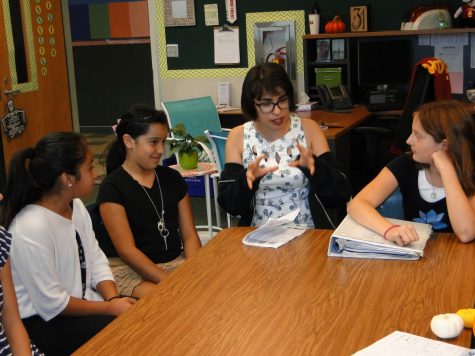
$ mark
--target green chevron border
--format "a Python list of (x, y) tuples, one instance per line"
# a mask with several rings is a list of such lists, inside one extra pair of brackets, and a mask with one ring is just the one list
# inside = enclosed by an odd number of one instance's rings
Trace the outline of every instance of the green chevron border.
[(249, 69), (255, 64), (254, 51), (254, 42), (253, 25), (257, 22), (288, 21), (295, 21), (296, 25), (296, 38), (297, 56), (296, 60), (297, 66), (297, 73), (303, 73), (304, 64), (303, 61), (303, 44), (301, 40), (305, 30), (305, 15), (304, 11), (281, 11), (250, 13), (246, 14), (246, 25), (248, 57), (248, 64), (249, 68), (233, 68), (201, 69), (169, 70), (167, 65), (166, 44), (165, 24), (164, 17), (164, 5), (163, 1), (159, 1), (155, 7), (155, 12), (156, 26), (155, 30), (158, 36), (158, 54), (160, 66), (160, 79), (196, 79), (215, 78), (238, 77), (244, 77)]
[(18, 80), (15, 61), (15, 52), (13, 36), (11, 22), (9, 0), (2, 0), (4, 19), (8, 53), (10, 74), (12, 83), (12, 90), (21, 90), (21, 92), (29, 92), (38, 90), (38, 78), (35, 53), (34, 48), (34, 38), (33, 36), (30, 5), (30, 1), (26, 0), (22, 1), (23, 8), (25, 37), (26, 39), (26, 52), (29, 74), (30, 72), (30, 81), (25, 83), (18, 83)]

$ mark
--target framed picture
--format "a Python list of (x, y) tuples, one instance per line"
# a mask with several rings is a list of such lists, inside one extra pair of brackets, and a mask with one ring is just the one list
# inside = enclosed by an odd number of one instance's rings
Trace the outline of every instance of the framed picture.
[(331, 56), (331, 40), (329, 39), (320, 39), (322, 40), (317, 40), (316, 46), (317, 54), (317, 61), (325, 61), (330, 60)]
[(195, 15), (194, 0), (165, 0), (164, 5), (165, 27), (188, 26), (193, 26), (196, 24)]
[(335, 60), (343, 60), (345, 57), (345, 39), (333, 39), (332, 42), (332, 59)]
[(353, 6), (351, 7), (350, 8), (350, 14), (351, 32), (364, 32), (368, 31), (368, 6)]

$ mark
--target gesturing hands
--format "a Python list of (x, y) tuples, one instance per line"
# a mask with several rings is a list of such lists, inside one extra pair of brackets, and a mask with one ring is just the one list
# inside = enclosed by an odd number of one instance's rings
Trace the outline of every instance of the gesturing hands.
[(289, 163), (289, 166), (296, 167), (301, 166), (299, 167), (304, 167), (308, 169), (310, 173), (310, 175), (313, 175), (315, 171), (315, 161), (313, 156), (313, 152), (309, 149), (307, 149), (299, 143), (297, 143), (297, 147), (299, 151), (300, 157), (298, 160), (293, 161)]
[(251, 190), (253, 185), (253, 182), (257, 179), (261, 177), (270, 172), (272, 172), (278, 169), (278, 166), (265, 167), (261, 167), (260, 164), (261, 160), (267, 156), (264, 155), (261, 155), (257, 156), (256, 160), (248, 164), (246, 175), (246, 178), (249, 189)]

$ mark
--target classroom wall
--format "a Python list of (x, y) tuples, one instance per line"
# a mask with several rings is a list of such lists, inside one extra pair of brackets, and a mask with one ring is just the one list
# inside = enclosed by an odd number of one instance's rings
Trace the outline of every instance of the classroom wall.
[[(232, 75), (226, 75), (226, 71), (212, 62), (214, 58), (212, 28), (205, 25), (203, 4), (217, 3), (219, 12), (220, 24), (225, 23), (225, 8), (224, 1), (194, 0), (196, 22), (196, 26), (182, 27), (163, 27), (163, 0), (155, 0), (156, 14), (154, 26), (157, 36), (157, 47), (160, 71), (154, 75), (160, 75), (160, 87), (158, 92), (159, 101), (175, 100), (206, 95), (211, 95), (214, 101), (217, 102), (217, 86), (219, 81), (227, 81), (231, 83), (231, 106), (239, 106), (242, 82), (249, 65), (247, 56), (246, 29), (246, 13), (277, 11), (302, 10), (305, 12), (305, 28), (304, 33), (308, 33), (307, 15), (314, 4), (314, 0), (287, 0), (273, 1), (237, 0), (237, 21), (234, 25), (240, 26), (240, 43), (241, 61), (240, 65), (229, 68)], [(349, 27), (349, 6), (369, 5), (369, 27), (370, 31), (393, 30), (398, 30), (409, 9), (415, 4), (412, 0), (384, 1), (377, 0), (367, 1), (347, 1), (319, 0), (318, 4), (321, 12), (321, 32), (325, 23), (338, 13)], [(160, 54), (160, 48), (168, 43), (179, 44), (180, 58), (168, 58)], [(304, 92), (303, 71), (297, 74), (297, 93)], [(458, 0), (445, 1), (449, 6), (452, 15), (462, 2)], [(421, 0), (416, 3), (420, 5), (435, 4), (432, 0)], [(184, 73), (188, 73), (180, 78), (174, 78), (170, 73)], [(211, 73), (220, 69), (225, 75), (219, 76)], [(296, 39), (302, 42), (301, 36)]]

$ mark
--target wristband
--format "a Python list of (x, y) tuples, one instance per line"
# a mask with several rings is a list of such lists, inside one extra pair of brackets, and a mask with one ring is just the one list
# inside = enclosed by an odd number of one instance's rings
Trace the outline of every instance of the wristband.
[(392, 229), (401, 226), (397, 224), (396, 224), (394, 225), (393, 225), (386, 229), (386, 230), (383, 235), (383, 237), (386, 241), (387, 240), (386, 236), (388, 232)]
[(119, 298), (123, 298), (123, 296), (119, 294), (119, 295), (114, 296), (108, 299), (107, 298), (107, 302), (109, 302), (115, 299)]

